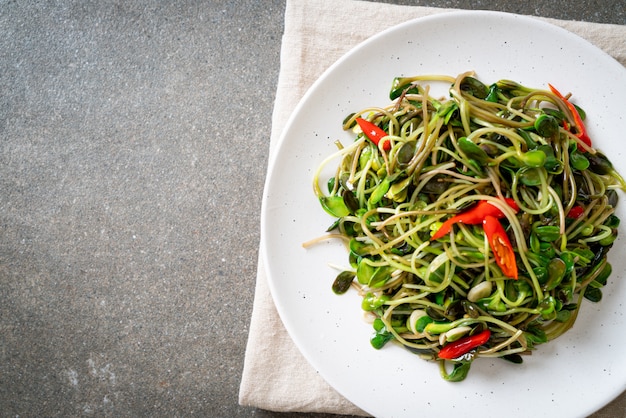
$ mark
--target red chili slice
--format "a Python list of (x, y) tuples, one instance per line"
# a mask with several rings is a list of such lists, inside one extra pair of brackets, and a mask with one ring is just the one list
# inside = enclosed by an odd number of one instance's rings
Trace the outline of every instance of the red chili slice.
[[(367, 138), (371, 140), (374, 144), (378, 146), (381, 139), (389, 135), (386, 132), (373, 123), (366, 120), (362, 118), (356, 118), (355, 120)], [(390, 141), (385, 141), (382, 146), (384, 151), (388, 151), (391, 149), (391, 145)]]
[(490, 339), (491, 332), (487, 329), (475, 335), (467, 336), (446, 345), (439, 351), (438, 357), (442, 359), (455, 359), (467, 353), (477, 347), (486, 343)]
[[(446, 220), (430, 239), (432, 240), (436, 240), (448, 234), (452, 227), (456, 223), (461, 223), (469, 225), (474, 225), (482, 223), (486, 216), (492, 216), (497, 218), (501, 218), (505, 216), (499, 208), (487, 201), (483, 200), (478, 202), (475, 206), (465, 211)], [(505, 198), (505, 202), (516, 212), (520, 210), (516, 202), (510, 198)]]
[(495, 261), (502, 271), (504, 275), (517, 280), (518, 278), (518, 270), (514, 251), (509, 239), (503, 227), (496, 217), (491, 216), (487, 216), (483, 222), (483, 228), (488, 240), (491, 249), (494, 254)]

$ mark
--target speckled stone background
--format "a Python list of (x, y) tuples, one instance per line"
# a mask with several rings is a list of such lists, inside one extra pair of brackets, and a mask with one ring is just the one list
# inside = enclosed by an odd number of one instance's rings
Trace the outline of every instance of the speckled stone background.
[[(238, 406), (237, 396), (253, 298), (259, 236), (259, 213), (266, 167), (272, 107), (279, 70), (284, 1), (12, 1), (0, 0), (0, 416), (287, 416)], [(624, 1), (393, 1), (398, 4), (497, 10), (564, 19), (626, 24)]]

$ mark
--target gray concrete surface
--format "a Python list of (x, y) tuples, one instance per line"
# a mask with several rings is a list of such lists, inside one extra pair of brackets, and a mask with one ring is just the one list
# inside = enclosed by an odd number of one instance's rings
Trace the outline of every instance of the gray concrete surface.
[[(259, 235), (259, 212), (266, 166), (272, 108), (278, 72), (284, 1), (59, 1), (49, 2), (1, 0), (0, 5), (0, 416), (213, 416), (236, 417), (285, 415), (238, 406), (237, 397), (253, 297)], [(568, 1), (449, 1), (393, 2), (429, 6), (490, 9), (559, 18), (626, 24), (624, 1)]]

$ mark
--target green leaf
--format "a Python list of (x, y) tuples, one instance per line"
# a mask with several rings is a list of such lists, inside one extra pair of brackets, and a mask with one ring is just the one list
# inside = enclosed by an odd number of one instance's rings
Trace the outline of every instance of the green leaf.
[(483, 164), (487, 163), (490, 159), (487, 153), (481, 148), (469, 139), (462, 137), (457, 140), (457, 144), (460, 150), (470, 159), (474, 160), (479, 163)]
[(372, 157), (372, 150), (369, 145), (362, 150), (360, 155), (359, 156), (359, 169), (362, 169), (361, 170), (365, 168), (368, 162)]
[(326, 212), (332, 216), (339, 218), (346, 216), (350, 214), (350, 210), (346, 206), (342, 197), (340, 196), (324, 196), (319, 199), (322, 207)]
[(361, 308), (365, 311), (373, 311), (379, 308), (385, 304), (389, 299), (389, 295), (377, 295), (371, 292), (369, 292), (364, 295), (361, 305)]
[(534, 326), (529, 326), (525, 332), (523, 333), (526, 338), (527, 342), (530, 349), (534, 348), (535, 345), (546, 343), (548, 340), (547, 336), (544, 330), (538, 327)]
[(371, 194), (368, 200), (368, 204), (373, 206), (379, 203), (388, 191), (390, 187), (390, 181), (388, 177), (384, 178), (374, 189)]
[(600, 302), (602, 298), (602, 293), (601, 289), (597, 288), (587, 287), (584, 293), (584, 297), (590, 301), (593, 302)]
[(459, 361), (453, 363), (453, 370), (449, 373), (445, 370), (445, 366), (443, 364), (440, 369), (442, 378), (447, 381), (452, 382), (459, 382), (464, 380), (467, 376), (470, 370), (471, 365), (471, 361)]
[(396, 155), (397, 162), (400, 168), (405, 168), (409, 163), (415, 155), (416, 145), (416, 141), (407, 142), (400, 147)]
[(567, 275), (571, 272), (574, 267), (577, 256), (575, 253), (569, 251), (565, 251), (561, 253), (559, 257), (564, 261), (567, 268), (565, 274)]
[(333, 189), (334, 189), (335, 181), (335, 177), (332, 177), (328, 180), (327, 185), (328, 193), (332, 193)]
[(566, 322), (571, 318), (572, 312), (569, 310), (560, 310), (557, 314), (555, 321), (564, 323), (565, 322)]
[(412, 83), (417, 79), (409, 77), (396, 77), (393, 81), (389, 96), (391, 100), (394, 100), (400, 96), (401, 96), (405, 89), (407, 94), (419, 94), (418, 86), (412, 86)]
[(538, 134), (545, 138), (549, 138), (557, 134), (559, 130), (559, 124), (558, 120), (554, 117), (550, 115), (546, 114), (542, 114), (535, 120), (534, 127)]
[(364, 243), (364, 242), (353, 238), (353, 239), (350, 240), (349, 245), (350, 251), (354, 254), (358, 256), (365, 256), (369, 254), (369, 252), (372, 248), (373, 247), (368, 244)]
[(517, 129), (517, 131), (516, 131), (525, 141), (528, 149), (536, 149), (537, 147), (537, 143), (532, 137), (529, 133), (522, 129)]
[(604, 175), (605, 174), (609, 174), (613, 171), (613, 167), (612, 163), (608, 159), (608, 158), (599, 152), (594, 153), (596, 154), (589, 154), (587, 157), (589, 161), (590, 165), (589, 169), (594, 172), (598, 174)]
[(532, 150), (522, 154), (522, 159), (523, 163), (529, 167), (536, 168), (540, 168), (544, 166), (547, 156), (543, 151), (539, 150)]
[(556, 301), (553, 296), (548, 296), (541, 301), (540, 301), (537, 307), (543, 319), (550, 320), (555, 319), (557, 314), (556, 307)]
[(541, 241), (548, 242), (553, 242), (557, 240), (561, 237), (560, 228), (557, 226), (546, 225), (544, 226), (534, 226), (533, 231)]
[(545, 161), (544, 164), (544, 168), (551, 174), (558, 174), (562, 173), (563, 169), (563, 165), (560, 160), (553, 156), (548, 156)]
[(537, 278), (539, 284), (543, 284), (547, 282), (549, 276), (548, 275), (547, 268), (543, 266), (538, 266), (533, 268), (533, 272)]
[(607, 262), (602, 269), (602, 270), (594, 280), (590, 283), (590, 287), (591, 286), (599, 288), (605, 286), (606, 286), (608, 278), (611, 274), (612, 272), (612, 268), (611, 264)]
[(387, 194), (387, 198), (391, 199), (398, 202), (402, 202), (406, 199), (408, 188), (411, 184), (413, 180), (412, 176), (404, 179), (391, 185), (389, 189)]
[(590, 166), (590, 161), (581, 153), (576, 149), (570, 153), (570, 163), (573, 168), (580, 171), (585, 170)]
[(376, 332), (383, 331), (385, 330), (385, 325), (384, 321), (380, 318), (375, 318), (372, 325), (373, 325), (373, 327)]
[(380, 349), (388, 342), (393, 338), (393, 334), (388, 331), (384, 323), (380, 318), (375, 318), (373, 325), (375, 333), (371, 336), (370, 341), (371, 345), (376, 349)]
[(453, 101), (448, 101), (437, 110), (437, 115), (444, 119), (444, 124), (448, 124), (450, 120), (455, 114), (458, 110), (458, 104)]
[(521, 364), (523, 363), (523, 359), (521, 355), (517, 354), (509, 354), (503, 356), (502, 359), (506, 360), (515, 364)]
[(604, 223), (604, 225), (608, 227), (613, 229), (617, 229), (619, 227), (620, 223), (620, 218), (614, 215), (610, 215)]
[(498, 85), (494, 83), (489, 88), (489, 92), (486, 98), (485, 99), (486, 101), (491, 102), (497, 103), (498, 101), (498, 95), (500, 91)]
[(349, 212), (353, 214), (354, 213), (360, 208), (358, 199), (352, 191), (346, 190), (344, 189), (342, 192), (342, 197), (344, 204), (349, 211)]
[(527, 186), (538, 186), (542, 184), (542, 178), (545, 178), (546, 176), (543, 168), (529, 167), (523, 167), (516, 173), (521, 183)]
[(332, 289), (334, 293), (339, 295), (345, 293), (349, 290), (350, 286), (353, 281), (355, 277), (355, 273), (350, 271), (344, 271), (339, 273), (335, 279), (332, 285)]
[(358, 264), (357, 269), (357, 279), (359, 283), (364, 285), (368, 285), (376, 270), (376, 268), (370, 265), (367, 261), (367, 259), (361, 259)]
[(434, 321), (432, 318), (427, 315), (425, 315), (421, 317), (416, 321), (415, 328), (418, 333), (423, 333), (426, 327), (426, 326)]
[(547, 268), (548, 274), (548, 279), (547, 283), (543, 287), (543, 291), (549, 291), (554, 289), (560, 284), (564, 277), (567, 269), (565, 262), (559, 258), (555, 258), (550, 261)]
[(467, 76), (461, 81), (460, 86), (461, 91), (480, 99), (486, 99), (489, 93), (489, 88), (476, 78)]
[(379, 287), (383, 285), (391, 278), (391, 274), (394, 270), (394, 268), (389, 266), (382, 266), (375, 269), (374, 274), (372, 275), (368, 285), (372, 288)]

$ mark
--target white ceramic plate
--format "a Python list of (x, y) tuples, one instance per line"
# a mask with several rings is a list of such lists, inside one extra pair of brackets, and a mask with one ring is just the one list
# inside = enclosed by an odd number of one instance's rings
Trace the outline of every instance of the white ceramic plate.
[[(347, 265), (347, 253), (341, 244), (329, 242), (304, 250), (301, 243), (322, 234), (332, 219), (322, 211), (311, 189), (312, 173), (321, 161), (335, 150), (334, 139), (348, 144), (353, 138), (340, 127), (345, 115), (369, 105), (386, 105), (390, 86), (394, 76), (433, 73), (453, 75), (472, 69), (486, 84), (505, 78), (533, 87), (546, 87), (548, 81), (564, 92), (574, 92), (576, 102), (586, 109), (588, 129), (595, 145), (609, 156), (622, 174), (626, 174), (623, 101), (626, 96), (626, 69), (603, 52), (577, 36), (536, 19), (494, 12), (453, 12), (410, 21), (372, 37), (338, 61), (309, 90), (289, 120), (267, 178), (262, 214), (262, 244), (271, 292), (280, 315), (293, 340), (313, 367), (341, 394), (368, 413), (378, 417), (421, 416), (507, 417), (588, 416), (626, 390), (626, 264), (624, 254), (624, 227), (610, 255), (614, 270), (600, 304), (585, 303), (575, 327), (557, 340), (540, 347), (519, 366), (494, 358), (475, 361), (467, 379), (457, 384), (441, 380), (436, 363), (425, 361), (392, 343), (377, 351), (370, 346), (371, 326), (363, 321), (359, 297), (353, 292), (338, 297), (330, 289), (336, 273), (328, 264)], [(625, 222), (626, 195), (617, 213)]]

